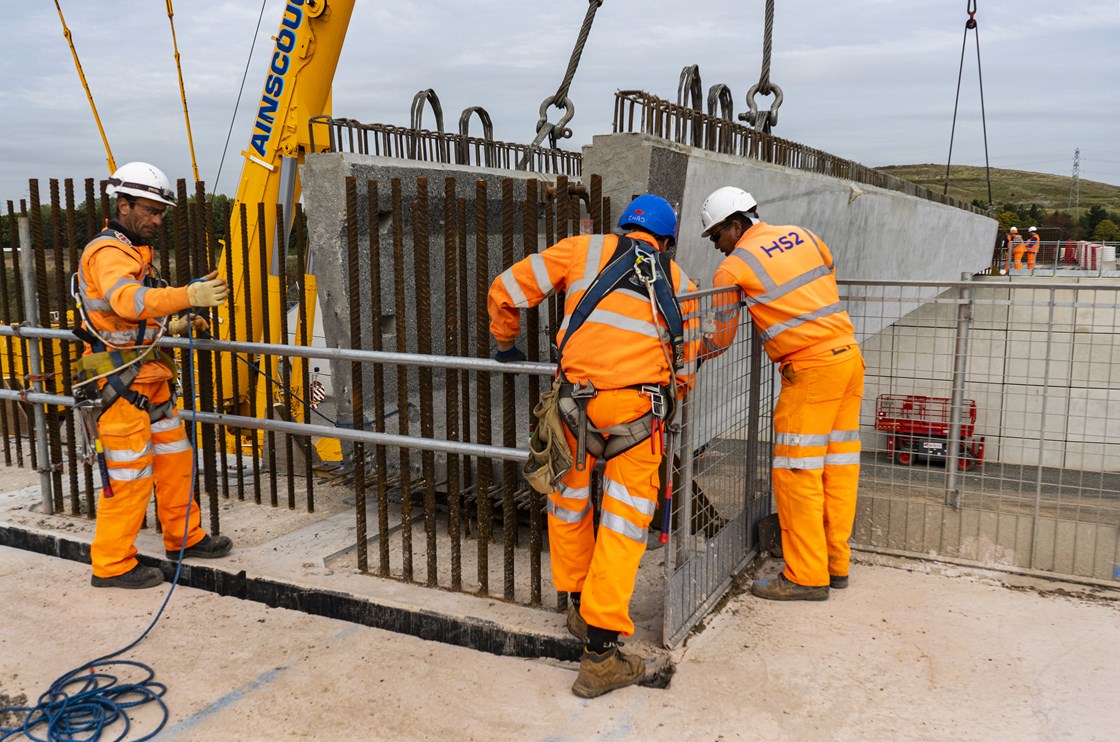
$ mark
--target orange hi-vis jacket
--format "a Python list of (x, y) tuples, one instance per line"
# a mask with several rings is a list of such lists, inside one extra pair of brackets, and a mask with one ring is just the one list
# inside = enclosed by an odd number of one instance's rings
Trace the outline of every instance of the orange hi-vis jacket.
[(1025, 252), (1037, 252), (1040, 245), (1040, 239), (1037, 233), (1029, 233), (1029, 234), (1024, 244)]
[[(562, 362), (565, 377), (572, 383), (589, 381), (599, 390), (621, 389), (639, 384), (668, 385), (673, 373), (666, 358), (661, 336), (667, 334), (662, 317), (655, 326), (649, 296), (622, 286), (606, 295), (583, 324), (584, 331), (594, 325), (595, 332), (577, 331), (564, 347)], [(564, 317), (556, 337), (557, 346), (563, 341), (571, 316), (590, 284), (611, 259), (619, 243), (617, 235), (582, 235), (565, 239), (516, 263), (497, 277), (491, 285), (488, 298), (491, 334), (499, 341), (513, 341), (520, 331), (519, 310), (536, 306), (554, 292), (565, 291)], [(690, 384), (691, 362), (695, 356), (697, 320), (685, 321), (685, 372), (677, 375), (677, 385)], [(694, 284), (675, 262), (669, 261), (674, 294), (695, 290)], [(631, 232), (628, 237), (655, 245), (650, 236), (642, 232)], [(682, 307), (682, 316), (689, 317), (688, 307)]]
[[(111, 222), (110, 228), (94, 237), (83, 250), (78, 273), (79, 289), (84, 313), (96, 332), (114, 349), (127, 349), (146, 346), (155, 340), (157, 328), (154, 321), (147, 322), (142, 339), (137, 343), (139, 327), (146, 320), (162, 320), (167, 316), (190, 307), (186, 287), (159, 287), (144, 285), (153, 275), (151, 246), (137, 244), (116, 225)], [(160, 362), (148, 362), (143, 364), (136, 382), (141, 383), (170, 380), (173, 372)], [(86, 354), (93, 352), (87, 345)]]
[[(809, 230), (793, 226), (775, 226), (758, 221), (744, 233), (733, 252), (723, 260), (713, 276), (713, 286), (739, 286), (746, 296), (747, 305), (770, 358), (776, 362), (805, 358), (855, 343), (854, 328), (846, 311), (841, 308), (831, 254), (824, 242)], [(733, 338), (735, 327), (732, 310), (720, 312), (717, 305), (717, 331), (714, 344), (725, 348)], [(719, 300), (718, 295), (715, 304), (726, 304), (730, 299)]]

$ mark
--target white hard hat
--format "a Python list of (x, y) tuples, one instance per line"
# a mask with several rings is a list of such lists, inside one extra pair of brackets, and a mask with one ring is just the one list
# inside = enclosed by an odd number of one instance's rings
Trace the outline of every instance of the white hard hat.
[(142, 162), (130, 162), (117, 169), (109, 179), (107, 193), (111, 196), (126, 195), (151, 199), (171, 206), (175, 205), (174, 195), (169, 179), (161, 170), (150, 164)]
[(1010, 232), (1016, 232), (1017, 234), (1017, 227), (1013, 226), (1011, 227), (1010, 228)]
[(1036, 227), (1032, 226), (1027, 230), (1030, 232), (1035, 232), (1037, 231)]
[(706, 237), (718, 226), (733, 214), (753, 211), (757, 206), (757, 202), (751, 194), (737, 187), (727, 186), (718, 189), (710, 194), (702, 206), (701, 216), (703, 231), (701, 236)]

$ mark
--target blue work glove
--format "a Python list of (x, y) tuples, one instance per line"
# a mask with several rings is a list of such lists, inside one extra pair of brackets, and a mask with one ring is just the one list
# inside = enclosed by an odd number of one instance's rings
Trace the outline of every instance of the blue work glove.
[(525, 361), (527, 357), (518, 347), (514, 346), (507, 350), (498, 350), (494, 355), (494, 359), (499, 362), (505, 363)]

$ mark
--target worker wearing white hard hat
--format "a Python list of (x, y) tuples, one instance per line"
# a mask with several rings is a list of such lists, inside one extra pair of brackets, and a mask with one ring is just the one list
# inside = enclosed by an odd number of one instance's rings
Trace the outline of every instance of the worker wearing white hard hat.
[(1028, 230), (1028, 236), (1024, 244), (1024, 251), (1026, 255), (1028, 269), (1034, 269), (1036, 260), (1040, 245), (1040, 241), (1036, 226), (1031, 226)]
[(154, 489), (167, 557), (176, 558), (184, 545), (187, 557), (219, 557), (228, 554), (233, 544), (227, 536), (211, 536), (201, 528), (198, 507), (189, 508), (194, 453), (175, 407), (174, 380), (178, 372), (172, 355), (153, 345), (160, 337), (207, 325), (202, 317), (172, 317), (192, 307), (214, 307), (226, 302), (228, 286), (215, 272), (180, 287), (169, 287), (154, 268), (151, 243), (175, 197), (166, 174), (148, 163), (130, 162), (113, 173), (106, 192), (115, 199), (114, 218), (84, 247), (78, 273), (78, 293), (82, 327), (75, 331), (86, 343), (85, 353), (76, 366), (74, 396), (87, 400), (100, 398), (102, 411), (95, 425), (104, 450), (102, 494), (98, 502), (95, 535), (91, 546), (92, 586), (138, 589), (158, 586), (163, 580), (161, 569), (138, 563), (135, 542)]
[[(759, 579), (750, 587), (753, 595), (773, 600), (825, 600), (830, 590), (847, 588), (850, 563), (849, 539), (855, 514), (860, 458), (859, 415), (864, 383), (864, 363), (848, 313), (841, 307), (832, 254), (818, 235), (798, 226), (772, 226), (759, 219), (755, 197), (740, 188), (724, 187), (712, 193), (701, 208), (702, 233), (726, 256), (714, 274), (713, 287), (738, 287), (747, 297), (747, 304), (768, 356), (780, 365), (782, 388), (773, 416), (774, 436), (772, 479), (781, 530), (785, 569), (777, 578)], [(713, 297), (717, 328), (705, 344), (714, 354), (724, 351), (735, 336), (740, 293), (728, 291)]]

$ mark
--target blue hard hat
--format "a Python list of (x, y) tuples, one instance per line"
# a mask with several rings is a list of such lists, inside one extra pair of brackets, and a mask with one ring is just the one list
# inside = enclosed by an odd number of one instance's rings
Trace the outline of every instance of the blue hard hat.
[(635, 227), (640, 228), (660, 237), (668, 237), (671, 245), (675, 245), (677, 233), (677, 220), (675, 212), (669, 203), (662, 197), (650, 194), (644, 194), (634, 199), (623, 212), (620, 217), (618, 223), (619, 228)]

